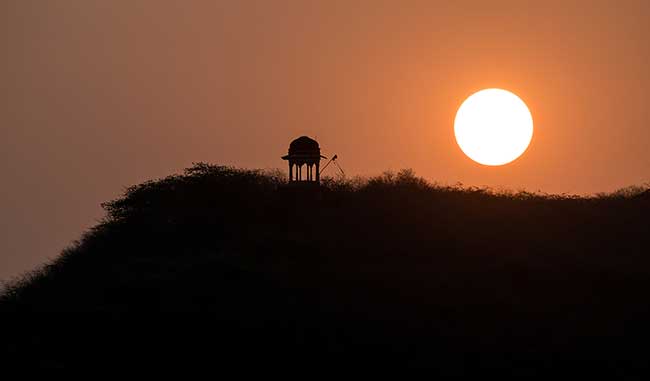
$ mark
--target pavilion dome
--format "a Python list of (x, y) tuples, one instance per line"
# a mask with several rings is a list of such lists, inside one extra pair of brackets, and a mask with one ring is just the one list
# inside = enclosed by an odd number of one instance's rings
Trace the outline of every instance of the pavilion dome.
[(302, 136), (290, 142), (289, 151), (289, 155), (298, 154), (309, 154), (320, 155), (320, 149), (319, 145), (317, 141), (306, 136)]

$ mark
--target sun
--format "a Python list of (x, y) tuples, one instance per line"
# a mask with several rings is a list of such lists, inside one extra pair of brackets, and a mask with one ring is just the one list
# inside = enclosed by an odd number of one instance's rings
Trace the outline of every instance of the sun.
[(454, 124), (455, 137), (460, 148), (469, 158), (480, 164), (491, 166), (499, 166), (512, 162), (525, 152), (531, 141), (533, 134), (533, 121), (532, 116), (526, 104), (516, 95), (506, 90), (494, 88), (490, 88), (476, 92), (465, 100), (457, 111)]

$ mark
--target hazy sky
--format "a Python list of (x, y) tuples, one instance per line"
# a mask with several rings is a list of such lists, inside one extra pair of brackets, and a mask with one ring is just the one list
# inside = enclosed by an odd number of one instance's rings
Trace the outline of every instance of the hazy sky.
[[(126, 186), (179, 171), (197, 161), (258, 168), (286, 168), (281, 158), (291, 139), (304, 134), (318, 138), (325, 155), (339, 154), (341, 166), (351, 175), (369, 175), (407, 167), (431, 181), (559, 193), (601, 193), (650, 180), (650, 91), (650, 1), (352, 1), (257, 1), (69, 0), (49, 1), (0, 1), (0, 87), (0, 145), (2, 177), (0, 204), (0, 279), (18, 274), (56, 255), (103, 215), (99, 203), (118, 196)], [(536, 133), (527, 152), (512, 164), (497, 168), (481, 166), (466, 158), (455, 143), (452, 126), (456, 110), (467, 96), (485, 87), (500, 87), (515, 92), (530, 106)]]

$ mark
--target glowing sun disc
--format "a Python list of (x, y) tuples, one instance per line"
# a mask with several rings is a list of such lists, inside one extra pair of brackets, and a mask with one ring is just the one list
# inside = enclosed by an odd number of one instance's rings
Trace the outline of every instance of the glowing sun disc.
[(457, 143), (463, 152), (471, 159), (483, 165), (496, 166), (507, 164), (515, 160), (525, 152), (531, 141), (533, 133), (533, 121), (531, 113), (526, 105), (517, 95), (502, 89), (491, 88), (478, 91), (466, 99), (457, 111), (454, 124), (454, 130)]

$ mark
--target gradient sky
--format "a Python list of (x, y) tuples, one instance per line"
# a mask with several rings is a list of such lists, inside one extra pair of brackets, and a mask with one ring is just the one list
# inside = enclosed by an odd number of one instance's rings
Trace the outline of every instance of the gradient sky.
[[(352, 175), (374, 175), (390, 169), (410, 168), (431, 181), (555, 193), (601, 193), (650, 180), (650, 113), (648, 93), (650, 89), (650, 2), (644, 1), (320, 1), (263, 1), (65, 0), (55, 1), (5, 0), (0, 3), (0, 85), (0, 164), (3, 175), (0, 202), (0, 280), (17, 275), (56, 255), (103, 215), (99, 203), (117, 197), (126, 186), (174, 173), (198, 161), (257, 168), (282, 168), (289, 140), (303, 134), (318, 138), (325, 155), (339, 154), (341, 165)], [(535, 135), (526, 153), (512, 164), (496, 168), (482, 166), (465, 157), (455, 143), (453, 131), (455, 112), (467, 95), (486, 87), (501, 87), (516, 93), (528, 104), (535, 122)]]

